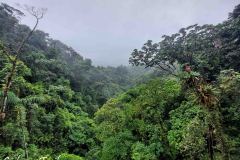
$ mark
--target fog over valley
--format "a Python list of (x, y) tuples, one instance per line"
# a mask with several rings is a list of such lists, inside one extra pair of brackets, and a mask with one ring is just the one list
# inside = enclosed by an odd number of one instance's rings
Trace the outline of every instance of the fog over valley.
[[(124, 0), (120, 1), (114, 0), (1, 0), (1, 2), (5, 2), (14, 6), (14, 4), (18, 3), (22, 5), (26, 4), (33, 6), (47, 8), (48, 10), (44, 18), (41, 22), (38, 28), (50, 34), (50, 37), (60, 40), (73, 48), (83, 56), (92, 60), (93, 64), (107, 66), (127, 65), (129, 57), (133, 49), (141, 47), (143, 43), (150, 39), (157, 42), (160, 41), (162, 35), (166, 34), (169, 35), (177, 32), (180, 28), (195, 24), (216, 24), (221, 22), (227, 18), (228, 14), (237, 3), (239, 3), (239, 0)], [(33, 19), (31, 16), (27, 16), (22, 19), (22, 23), (32, 26), (33, 24)]]

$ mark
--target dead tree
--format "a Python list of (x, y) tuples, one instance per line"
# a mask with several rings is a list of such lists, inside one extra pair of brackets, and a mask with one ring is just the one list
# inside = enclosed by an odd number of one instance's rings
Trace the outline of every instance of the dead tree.
[[(2, 121), (5, 119), (6, 115), (6, 110), (8, 98), (8, 93), (11, 87), (14, 76), (16, 73), (17, 62), (24, 46), (28, 40), (32, 35), (36, 29), (39, 23), (40, 19), (42, 19), (46, 10), (47, 9), (37, 9), (34, 7), (25, 6), (25, 10), (32, 16), (36, 19), (34, 27), (31, 30), (23, 39), (19, 44), (15, 51), (12, 52), (14, 53), (8, 53), (12, 51), (10, 51), (5, 48), (4, 47), (3, 53), (5, 53), (9, 59), (12, 66), (9, 72), (6, 76), (5, 80), (5, 84), (3, 86), (3, 93), (1, 105), (0, 116), (0, 120)], [(9, 56), (12, 55), (13, 55), (13, 57)]]
[[(12, 83), (12, 82), (17, 71), (17, 63), (19, 59), (19, 57), (24, 46), (28, 40), (32, 35), (36, 29), (39, 23), (40, 19), (42, 19), (46, 10), (47, 9), (37, 9), (34, 7), (25, 6), (25, 10), (32, 16), (36, 19), (34, 27), (30, 30), (19, 44), (15, 51), (11, 52), (11, 51), (2, 46), (1, 49), (2, 49), (4, 54), (8, 57), (9, 60), (12, 65), (10, 70), (7, 74), (5, 79), (5, 83), (3, 87), (3, 95), (1, 104), (0, 117), (0, 121), (2, 121), (5, 119), (6, 115), (6, 110), (8, 98), (8, 93), (11, 87)], [(22, 121), (20, 118), (21, 124), (20, 123), (23, 136), (24, 146), (25, 154), (25, 158), (28, 159), (27, 143), (26, 142), (25, 134), (24, 134)]]

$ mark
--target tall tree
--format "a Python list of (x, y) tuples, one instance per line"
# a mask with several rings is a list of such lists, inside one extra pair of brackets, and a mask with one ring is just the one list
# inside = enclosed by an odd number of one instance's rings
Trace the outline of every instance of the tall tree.
[[(0, 112), (1, 116), (1, 120), (4, 120), (6, 115), (6, 110), (8, 95), (8, 93), (11, 87), (14, 76), (16, 72), (17, 63), (23, 47), (28, 40), (36, 29), (39, 23), (40, 19), (42, 19), (46, 10), (44, 9), (37, 9), (34, 7), (30, 7), (26, 6), (26, 11), (34, 17), (36, 21), (34, 26), (30, 32), (25, 35), (25, 36), (19, 44), (17, 48), (14, 50), (13, 51), (9, 50), (3, 46), (1, 46), (1, 50), (3, 50), (3, 53), (7, 55), (12, 65), (10, 71), (7, 75), (5, 79), (5, 83), (3, 87), (3, 95), (1, 105), (1, 110)], [(6, 6), (6, 10), (7, 10), (10, 12), (16, 11)], [(19, 16), (23, 15), (22, 12), (17, 12), (18, 17)]]

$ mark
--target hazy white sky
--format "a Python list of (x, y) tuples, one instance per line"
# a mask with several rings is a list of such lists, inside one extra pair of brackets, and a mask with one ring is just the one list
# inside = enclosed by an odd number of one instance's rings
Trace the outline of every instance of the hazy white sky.
[[(171, 34), (177, 32), (181, 27), (185, 27), (196, 23), (201, 24), (217, 24), (227, 19), (228, 13), (232, 11), (235, 6), (240, 3), (240, 0), (0, 0), (0, 1), (14, 6), (15, 3), (31, 5), (38, 7), (48, 8), (48, 11), (43, 20), (40, 22), (39, 29), (49, 33), (52, 38), (60, 40), (73, 48), (83, 56), (92, 59), (94, 64), (101, 65), (113, 65), (128, 64), (128, 59), (132, 50), (135, 48), (141, 48), (143, 44), (150, 39), (158, 42), (163, 34)], [(33, 22), (31, 18), (28, 16), (23, 19), (22, 23), (27, 24), (31, 26)]]

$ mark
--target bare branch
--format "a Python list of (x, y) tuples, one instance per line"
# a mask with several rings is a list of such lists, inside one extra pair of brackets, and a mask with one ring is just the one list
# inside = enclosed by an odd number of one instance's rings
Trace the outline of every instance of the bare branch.
[[(21, 42), (19, 46), (17, 48), (15, 54), (16, 52), (15, 58), (11, 61), (12, 65), (12, 67), (10, 71), (7, 75), (6, 77), (6, 81), (3, 90), (3, 99), (0, 113), (4, 113), (5, 115), (6, 105), (7, 107), (8, 93), (10, 88), (12, 84), (13, 78), (16, 72), (17, 63), (18, 59), (18, 57), (20, 54), (22, 49), (27, 41), (36, 29), (38, 25), (40, 19), (42, 19), (46, 11), (46, 9), (37, 9), (34, 7), (30, 7), (25, 5), (25, 9), (28, 13), (34, 17), (35, 17), (36, 21), (34, 26), (31, 30), (25, 37)], [(6, 55), (10, 57), (11, 56), (6, 53), (9, 53), (5, 50)]]
[(44, 15), (47, 11), (47, 9), (45, 8), (37, 8), (32, 6), (24, 5), (24, 10), (28, 12), (29, 14), (33, 16), (38, 20), (42, 19)]
[(16, 51), (16, 55), (15, 59), (17, 59), (19, 55), (21, 50), (25, 44), (26, 42), (30, 37), (36, 29), (39, 23), (39, 20), (42, 19), (47, 10), (46, 8), (36, 8), (32, 6), (30, 6), (24, 5), (24, 7), (25, 11), (26, 11), (35, 18), (36, 21), (34, 27), (32, 29), (26, 36), (20, 44)]
[(173, 71), (165, 68), (160, 64), (158, 64), (158, 66), (161, 70), (165, 71), (174, 76), (177, 77), (177, 75), (173, 73)]

